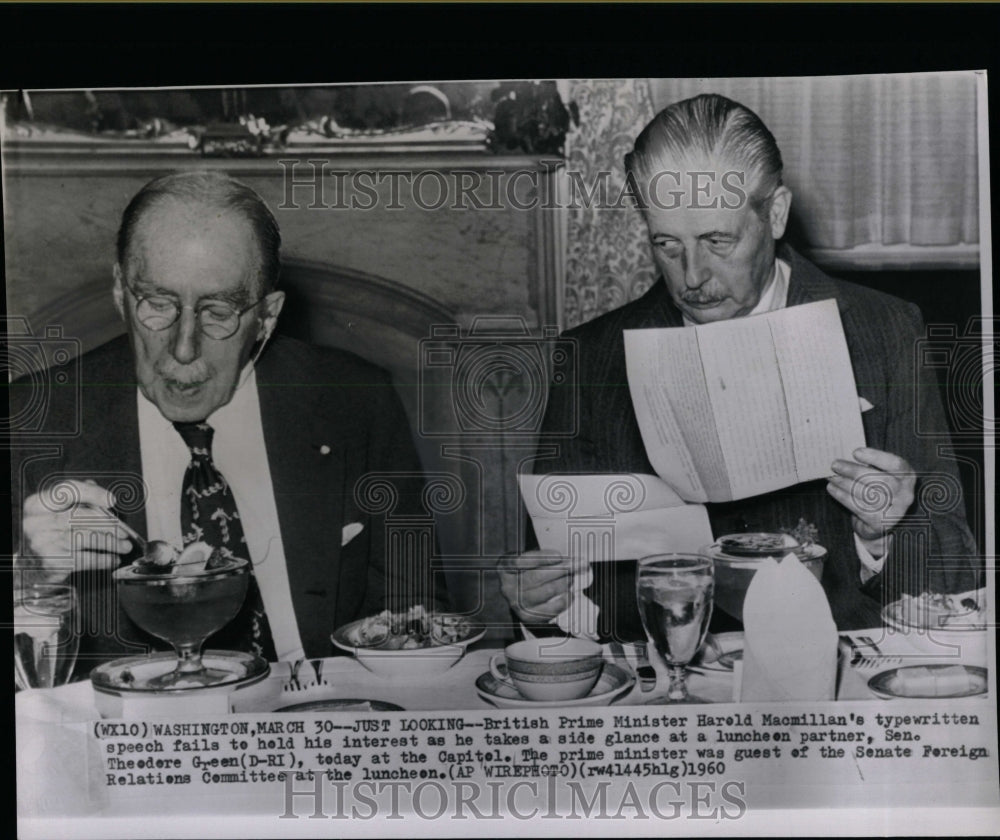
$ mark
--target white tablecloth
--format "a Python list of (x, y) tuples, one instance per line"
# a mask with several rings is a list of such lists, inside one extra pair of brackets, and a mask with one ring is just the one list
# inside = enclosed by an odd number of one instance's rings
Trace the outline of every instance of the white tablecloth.
[[(67, 815), (128, 816), (134, 803), (116, 800), (101, 789), (102, 757), (91, 734), (95, 720), (100, 720), (89, 681), (53, 689), (20, 692), (16, 697), (19, 814), (30, 817)], [(410, 711), (486, 710), (495, 708), (477, 694), (474, 681), (488, 669), (489, 659), (497, 649), (472, 650), (447, 672), (404, 681), (380, 678), (349, 656), (322, 660), (322, 684), (308, 684), (312, 671), (308, 663), (300, 669), (299, 678), (306, 685), (300, 690), (281, 690), (291, 670), (288, 662), (274, 665), (268, 691), (260, 692), (260, 704), (244, 703), (241, 712), (267, 712), (283, 706), (329, 698), (387, 701)], [(986, 634), (906, 634), (880, 628), (850, 635), (871, 637), (885, 653), (901, 657), (900, 665), (938, 662), (986, 665)], [(689, 692), (713, 703), (733, 703), (733, 673), (703, 671), (689, 674)], [(838, 701), (858, 701), (878, 699), (868, 688), (868, 680), (881, 670), (847, 668), (843, 657), (838, 687)], [(261, 806), (236, 790), (228, 792), (224, 809), (217, 798), (185, 804), (185, 813), (217, 813), (232, 806), (235, 812)], [(664, 665), (653, 660), (659, 677), (656, 690), (643, 694), (638, 685), (616, 702), (616, 707), (648, 703), (664, 696), (667, 683)], [(177, 713), (176, 721), (186, 717)]]

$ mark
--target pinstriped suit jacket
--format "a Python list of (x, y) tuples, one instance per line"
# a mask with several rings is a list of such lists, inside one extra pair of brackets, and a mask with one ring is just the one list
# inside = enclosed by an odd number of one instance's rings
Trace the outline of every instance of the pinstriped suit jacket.
[[(707, 504), (714, 536), (743, 531), (768, 531), (795, 526), (801, 517), (816, 525), (828, 555), (822, 582), (838, 626), (844, 629), (878, 625), (881, 606), (904, 591), (963, 591), (976, 585), (976, 545), (966, 522), (956, 464), (938, 457), (937, 446), (950, 442), (935, 375), (918, 364), (916, 340), (924, 334), (918, 307), (890, 296), (829, 277), (786, 245), (778, 252), (791, 265), (788, 306), (832, 298), (838, 302), (859, 394), (875, 407), (862, 414), (867, 445), (905, 457), (918, 475), (917, 501), (898, 528), (883, 571), (862, 587), (849, 513), (826, 493), (824, 480), (813, 481), (736, 502)], [(652, 472), (638, 428), (628, 389), (622, 333), (624, 329), (682, 327), (681, 312), (673, 305), (662, 277), (641, 298), (566, 333), (575, 342), (579, 365), (575, 396), (567, 387), (552, 387), (543, 428), (545, 434), (535, 472)], [(615, 611), (614, 625), (635, 633), (634, 565), (622, 564), (622, 571), (615, 574), (611, 593), (602, 590), (599, 579), (591, 593), (603, 611)], [(577, 434), (559, 436), (560, 431), (577, 427)], [(547, 456), (544, 449), (555, 445), (559, 453)]]

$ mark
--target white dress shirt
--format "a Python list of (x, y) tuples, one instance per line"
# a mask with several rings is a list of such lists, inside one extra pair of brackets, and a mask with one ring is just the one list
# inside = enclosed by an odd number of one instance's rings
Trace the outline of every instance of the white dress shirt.
[[(242, 382), (229, 403), (216, 410), (207, 420), (214, 430), (212, 449), (213, 462), (230, 485), (238, 508), (250, 556), (261, 593), (279, 660), (295, 660), (305, 657), (294, 613), (282, 540), (264, 438), (254, 369), (250, 366), (249, 375), (244, 368)], [(190, 460), (189, 450), (174, 427), (137, 388), (139, 430), (143, 477), (148, 494), (146, 508), (147, 535), (151, 539), (162, 539), (176, 546), (182, 545), (180, 514), (183, 477)]]

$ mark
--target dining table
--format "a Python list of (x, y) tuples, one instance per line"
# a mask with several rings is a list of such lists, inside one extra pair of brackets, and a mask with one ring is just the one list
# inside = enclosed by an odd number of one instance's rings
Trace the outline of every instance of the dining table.
[[(103, 763), (92, 733), (101, 716), (90, 681), (80, 681), (54, 688), (22, 690), (15, 695), (18, 768), (18, 814), (28, 836), (42, 836), (55, 825), (63, 834), (67, 817), (80, 817), (103, 826), (102, 834), (115, 824), (99, 821), (168, 813), (176, 821), (195, 815), (251, 814), (281, 805), (248, 791), (228, 789), (209, 796), (155, 799), (125, 796), (101, 787)], [(222, 714), (233, 720), (245, 715), (269, 715), (273, 720), (287, 713), (315, 716), (378, 715), (381, 708), (420, 712), (507, 712), (504, 703), (492, 702), (482, 687), (490, 671), (490, 659), (502, 651), (505, 640), (488, 638), (471, 645), (459, 661), (442, 673), (412, 673), (404, 680), (372, 673), (351, 655), (294, 663), (272, 662), (268, 677), (242, 696), (236, 691)], [(986, 667), (988, 654), (986, 632), (960, 634), (885, 627), (840, 633), (835, 706), (847, 709), (853, 703), (890, 703), (885, 695), (872, 687), (878, 674), (906, 665), (959, 664)], [(707, 645), (691, 665), (687, 686), (701, 702), (739, 710), (739, 667), (720, 667), (719, 652), (740, 650), (741, 634), (733, 634)], [(647, 707), (666, 708), (667, 668), (651, 648), (649, 658), (658, 678), (652, 689), (634, 677), (638, 651), (634, 645), (605, 645), (605, 660), (628, 677), (604, 702), (604, 708)], [(164, 715), (181, 721), (191, 712), (164, 710)], [(140, 715), (124, 707), (122, 718), (134, 720)], [(586, 705), (587, 699), (565, 705)]]

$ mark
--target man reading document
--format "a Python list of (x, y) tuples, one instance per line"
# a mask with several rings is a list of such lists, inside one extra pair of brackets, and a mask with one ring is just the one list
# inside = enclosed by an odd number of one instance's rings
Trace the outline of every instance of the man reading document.
[[(844, 452), (829, 465), (829, 477), (738, 500), (707, 504), (713, 536), (744, 532), (789, 530), (804, 524), (828, 552), (821, 581), (839, 629), (879, 626), (881, 605), (905, 592), (960, 592), (976, 587), (976, 545), (965, 520), (961, 495), (945, 504), (926, 505), (920, 491), (923, 479), (942, 475), (951, 489), (960, 487), (954, 462), (938, 457), (938, 448), (948, 435), (934, 374), (919, 367), (914, 344), (924, 333), (918, 307), (884, 294), (831, 278), (781, 241), (788, 219), (793, 194), (782, 182), (782, 159), (772, 134), (753, 111), (720, 95), (702, 95), (667, 107), (641, 132), (624, 164), (647, 226), (659, 277), (644, 296), (565, 334), (576, 341), (581, 389), (575, 401), (565, 388), (552, 387), (542, 432), (577, 427), (577, 435), (545, 441), (558, 444), (558, 455), (537, 459), (535, 473), (653, 473), (629, 392), (623, 333), (627, 330), (694, 327), (830, 299), (836, 301), (859, 397), (866, 445)], [(591, 598), (619, 640), (644, 638), (635, 607), (634, 563), (618, 562), (611, 584), (580, 590), (579, 574), (565, 558), (530, 553), (500, 561), (502, 589), (518, 619), (533, 629), (549, 628), (581, 595)], [(900, 536), (911, 525), (930, 537), (913, 541)], [(578, 410), (577, 425), (567, 414)]]

